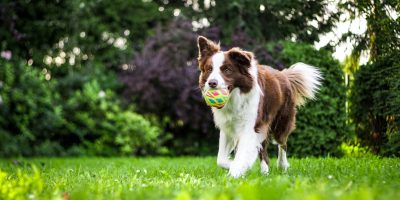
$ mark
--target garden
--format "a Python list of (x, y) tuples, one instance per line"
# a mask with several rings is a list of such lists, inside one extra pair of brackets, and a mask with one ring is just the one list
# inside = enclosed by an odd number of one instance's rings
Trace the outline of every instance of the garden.
[[(266, 0), (190, 0), (186, 1), (162, 0), (60, 0), (54, 1), (4, 0), (0, 5), (0, 199), (400, 199), (400, 28), (400, 3), (396, 1), (361, 0), (315, 1), (290, 0), (286, 1)], [(277, 168), (278, 146), (271, 140), (267, 150), (271, 158), (269, 175), (261, 174), (259, 160), (245, 176), (237, 179), (228, 176), (227, 170), (220, 168), (217, 164), (219, 130), (214, 126), (212, 110), (206, 105), (198, 85), (199, 76), (197, 39), (200, 34), (220, 44), (222, 50), (238, 47), (253, 52), (258, 62), (282, 70), (300, 61), (318, 68), (323, 75), (322, 85), (314, 100), (298, 108), (296, 128), (289, 138), (287, 148), (290, 166), (287, 171)]]

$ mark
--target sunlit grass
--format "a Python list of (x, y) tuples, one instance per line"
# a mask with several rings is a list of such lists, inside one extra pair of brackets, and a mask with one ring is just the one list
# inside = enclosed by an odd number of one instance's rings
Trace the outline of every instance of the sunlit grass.
[[(57, 198), (82, 199), (236, 199), (240, 198), (245, 199), (400, 199), (400, 159), (370, 157), (366, 158), (317, 158), (289, 159), (291, 166), (288, 172), (283, 172), (277, 169), (275, 165), (276, 160), (271, 160), (271, 171), (268, 177), (260, 174), (257, 163), (245, 178), (236, 180), (226, 176), (227, 172), (216, 166), (215, 158), (211, 157), (204, 158), (188, 157), (181, 158), (58, 158), (16, 159), (0, 160), (0, 199), (9, 199), (13, 197), (21, 197), (25, 199), (53, 199)], [(18, 191), (14, 196), (10, 196), (10, 191)]]

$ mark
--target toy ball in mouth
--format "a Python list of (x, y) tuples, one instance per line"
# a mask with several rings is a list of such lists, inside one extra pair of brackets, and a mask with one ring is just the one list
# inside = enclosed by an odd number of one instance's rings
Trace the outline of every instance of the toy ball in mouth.
[(212, 107), (221, 108), (226, 104), (229, 99), (229, 93), (228, 89), (210, 89), (202, 94), (205, 100), (207, 105)]

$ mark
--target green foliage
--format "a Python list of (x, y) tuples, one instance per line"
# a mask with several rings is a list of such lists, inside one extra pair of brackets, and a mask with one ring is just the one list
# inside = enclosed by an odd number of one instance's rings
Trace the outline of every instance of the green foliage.
[[(400, 47), (400, 18), (397, 18), (392, 15), (398, 15), (400, 11), (399, 1), (359, 0), (354, 1), (345, 1), (341, 3), (341, 8), (347, 10), (350, 14), (351, 19), (362, 16), (367, 22), (367, 28), (365, 32), (361, 34), (355, 34), (350, 32), (344, 35), (343, 40), (351, 39), (355, 45), (351, 56), (346, 64), (346, 72), (350, 74), (351, 98), (350, 106), (351, 114), (351, 119), (354, 125), (357, 138), (356, 142), (370, 149), (373, 153), (388, 156), (400, 156), (400, 123), (399, 116), (400, 110), (399, 106), (400, 100), (399, 92), (400, 64), (398, 60)], [(370, 63), (358, 67), (358, 61), (362, 51), (368, 53)], [(352, 78), (354, 75), (354, 82)]]
[(34, 155), (39, 153), (44, 146), (48, 152), (53, 152), (61, 147), (57, 144), (53, 144), (47, 140), (57, 134), (57, 130), (61, 128), (63, 123), (61, 104), (58, 104), (59, 96), (55, 90), (55, 86), (54, 82), (45, 80), (45, 75), (38, 70), (26, 65), (21, 62), (12, 62), (0, 60), (0, 79), (2, 87), (0, 89), (0, 95), (3, 101), (0, 105), (0, 156), (21, 155)]
[(362, 146), (358, 143), (359, 144), (350, 144), (342, 143), (341, 148), (341, 149), (343, 152), (344, 156), (349, 157), (364, 157), (373, 156), (372, 152), (371, 152), (366, 148)]
[[(124, 155), (156, 153), (165, 150), (159, 145), (162, 140), (157, 137), (160, 132), (159, 128), (143, 117), (122, 107), (117, 94), (120, 87), (115, 72), (123, 63), (127, 63), (135, 49), (140, 49), (145, 38), (152, 33), (153, 27), (171, 17), (158, 11), (158, 5), (150, 1), (133, 1), (117, 0), (93, 1), (89, 0), (47, 1), (6, 0), (0, 3), (0, 24), (5, 25), (0, 28), (0, 51), (12, 49), (12, 57), (21, 61), (18, 67), (11, 63), (6, 64), (6, 68), (0, 68), (0, 81), (4, 81), (4, 88), (0, 88), (0, 95), (4, 102), (0, 107), (1, 111), (0, 122), (0, 156), (25, 156), (42, 155), (46, 156), (69, 155)], [(29, 66), (21, 63), (28, 62)], [(52, 79), (47, 82), (46, 77)]]
[(350, 200), (367, 199), (397, 199), (399, 195), (400, 164), (399, 159), (370, 157), (366, 158), (319, 158), (289, 159), (291, 166), (286, 173), (277, 169), (275, 164), (276, 160), (272, 158), (269, 176), (261, 175), (259, 165), (255, 165), (251, 171), (243, 178), (237, 180), (226, 176), (227, 171), (216, 166), (216, 157), (200, 158), (187, 157), (183, 158), (98, 158), (40, 159), (0, 160), (1, 173), (7, 173), (7, 179), (3, 178), (5, 185), (0, 183), (0, 189), (11, 183), (19, 181), (18, 170), (23, 174), (33, 174), (30, 164), (36, 165), (40, 175), (25, 176), (24, 182), (42, 184), (42, 190), (33, 190), (29, 187), (39, 187), (33, 184), (27, 185), (13, 185), (16, 190), (23, 191), (22, 195), (27, 199), (28, 195), (36, 191), (41, 191), (40, 196), (34, 196), (38, 199), (63, 198), (67, 193), (71, 199), (216, 199), (282, 199), (286, 200), (295, 199), (346, 199)]
[(45, 184), (40, 174), (40, 171), (34, 165), (32, 168), (34, 174), (29, 175), (22, 172), (20, 168), (14, 171), (13, 175), (10, 175), (0, 169), (0, 199), (16, 200), (31, 199), (35, 199), (41, 196), (44, 190), (44, 186)]
[[(0, 95), (2, 99), (0, 106), (0, 156), (30, 156), (39, 155), (43, 156), (72, 155), (127, 155), (146, 154), (166, 152), (165, 148), (161, 147), (160, 130), (156, 125), (137, 113), (122, 108), (116, 95), (110, 88), (115, 89), (115, 83), (107, 81), (111, 79), (115, 82), (116, 78), (113, 73), (103, 74), (102, 78), (94, 78), (97, 74), (105, 73), (101, 65), (97, 65), (91, 75), (80, 72), (76, 78), (73, 71), (58, 83), (56, 79), (45, 80), (46, 72), (37, 69), (20, 62), (5, 61), (1, 60), (0, 77), (1, 82)], [(56, 91), (62, 91), (62, 96)], [(71, 84), (67, 88), (65, 84)]]
[[(26, 59), (32, 59), (36, 66), (41, 66), (46, 55), (50, 55), (53, 58), (59, 57), (62, 52), (66, 54), (63, 59), (67, 64), (71, 58), (74, 62), (71, 66), (78, 65), (82, 62), (84, 63), (88, 60), (95, 59), (99, 60), (109, 67), (118, 67), (125, 61), (129, 59), (133, 50), (141, 47), (144, 39), (151, 33), (153, 27), (169, 17), (163, 14), (158, 11), (158, 6), (154, 2), (148, 1), (102, 0), (104, 1), (80, 0), (57, 1), (37, 0), (33, 1), (19, 0), (7, 0), (0, 3), (0, 23), (5, 25), (0, 30), (0, 50), (11, 49), (14, 55)], [(78, 48), (79, 52), (75, 49)]]
[(66, 129), (61, 131), (72, 145), (74, 143), (83, 144), (85, 152), (79, 152), (88, 155), (102, 155), (106, 156), (117, 155), (124, 155), (143, 154), (159, 152), (160, 149), (153, 150), (149, 147), (156, 147), (160, 144), (158, 138), (160, 131), (157, 127), (153, 125), (141, 115), (128, 111), (122, 110), (118, 102), (116, 95), (110, 90), (103, 91), (96, 79), (84, 84), (82, 90), (78, 90), (65, 102), (65, 109)]
[[(163, 6), (173, 8), (181, 8), (183, 15), (191, 19), (200, 21), (206, 19), (214, 26), (218, 26), (222, 28), (222, 35), (221, 40), (224, 45), (231, 41), (233, 33), (244, 30), (252, 37), (258, 41), (264, 42), (268, 41), (285, 40), (293, 39), (303, 42), (313, 42), (318, 40), (318, 35), (329, 32), (339, 18), (340, 11), (334, 10), (328, 8), (332, 1), (310, 0), (309, 1), (297, 0), (284, 1), (278, 0), (237, 0), (233, 1), (229, 0), (223, 0), (213, 1), (200, 0), (191, 2), (181, 1), (171, 1)], [(156, 0), (161, 4), (166, 1), (160, 0)]]
[(303, 62), (314, 66), (320, 69), (324, 78), (321, 89), (316, 96), (316, 99), (308, 102), (305, 106), (299, 108), (297, 115), (296, 129), (289, 138), (288, 143), (288, 150), (290, 155), (300, 156), (313, 155), (311, 156), (332, 155), (336, 156), (341, 154), (340, 146), (342, 142), (349, 138), (349, 130), (346, 124), (346, 114), (345, 110), (346, 90), (344, 83), (343, 73), (338, 62), (331, 56), (331, 52), (323, 49), (317, 50), (310, 45), (296, 43), (284, 42), (275, 46), (283, 45), (283, 50), (275, 56), (283, 62), (288, 67), (297, 62)]
[(362, 51), (368, 51), (371, 60), (374, 60), (381, 56), (383, 56), (400, 50), (400, 39), (399, 35), (400, 31), (400, 19), (392, 16), (400, 14), (400, 5), (398, 1), (363, 0), (354, 0), (352, 1), (343, 1), (339, 4), (341, 9), (345, 10), (350, 14), (350, 19), (354, 19), (357, 17), (365, 18), (367, 22), (367, 28), (365, 32), (361, 34), (355, 34), (350, 31), (343, 35), (342, 41), (349, 39), (355, 44), (354, 46), (353, 53), (359, 57)]
[(400, 64), (399, 59), (400, 53), (394, 52), (390, 55), (378, 57), (375, 62), (361, 66), (359, 71), (355, 75), (355, 79), (351, 96), (351, 106), (352, 116), (356, 129), (356, 133), (361, 143), (370, 148), (375, 153), (387, 156), (400, 156), (400, 68)]

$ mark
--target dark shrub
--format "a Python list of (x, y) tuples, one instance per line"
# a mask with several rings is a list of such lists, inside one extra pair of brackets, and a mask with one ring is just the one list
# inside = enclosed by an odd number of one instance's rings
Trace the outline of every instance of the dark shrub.
[(62, 107), (57, 103), (59, 99), (58, 93), (55, 90), (55, 82), (45, 80), (45, 74), (36, 69), (26, 65), (22, 62), (15, 62), (0, 60), (0, 80), (1, 84), (0, 91), (0, 96), (3, 100), (0, 104), (0, 156), (13, 156), (22, 155), (26, 156), (59, 154), (63, 150), (62, 146), (59, 142), (54, 143), (51, 139), (60, 137), (57, 131), (63, 126)]
[(351, 96), (351, 112), (354, 123), (356, 127), (356, 133), (362, 145), (369, 147), (374, 153), (387, 156), (400, 156), (400, 63), (399, 59), (400, 55), (397, 51), (385, 56), (378, 57), (375, 62), (361, 66), (359, 70), (356, 74)]

